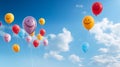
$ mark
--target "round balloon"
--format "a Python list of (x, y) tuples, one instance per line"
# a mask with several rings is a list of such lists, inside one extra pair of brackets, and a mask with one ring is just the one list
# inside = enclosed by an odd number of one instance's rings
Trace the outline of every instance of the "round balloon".
[(32, 34), (35, 30), (37, 25), (36, 20), (35, 18), (31, 16), (28, 16), (24, 18), (23, 23), (23, 27), (28, 34)]
[(4, 16), (6, 17), (4, 18), (7, 23), (10, 24), (14, 21), (14, 15), (12, 13), (8, 13)]
[(89, 46), (90, 45), (86, 42), (82, 44), (82, 50), (85, 54), (88, 50)]
[(20, 46), (18, 44), (14, 44), (12, 47), (13, 51), (17, 53), (18, 52), (20, 51)]
[(40, 34), (38, 34), (37, 37), (38, 40), (42, 40), (43, 38), (44, 37)]
[(45, 23), (45, 19), (44, 18), (40, 18), (39, 21), (40, 25), (44, 25)]
[(2, 26), (2, 22), (0, 20), (0, 26)]
[(24, 29), (20, 29), (20, 32), (17, 34), (22, 38), (26, 37), (25, 36), (25, 32)]
[(48, 44), (48, 39), (45, 39), (43, 42), (44, 46), (47, 46)]
[(31, 36), (28, 36), (27, 35), (26, 40), (28, 43), (31, 42), (32, 38)]
[(44, 36), (46, 32), (45, 29), (41, 29), (40, 32), (41, 35)]
[(94, 25), (94, 18), (91, 16), (85, 16), (83, 19), (83, 26), (88, 30), (90, 30)]
[(19, 25), (15, 24), (16, 25), (12, 26), (12, 31), (16, 34), (18, 34), (20, 30), (20, 29)]
[(93, 2), (92, 9), (93, 14), (97, 15), (96, 16), (100, 14), (102, 12), (103, 8), (102, 4), (99, 2), (95, 2), (94, 4)]
[(34, 39), (33, 44), (35, 48), (39, 46), (39, 40), (35, 40)]
[(35, 32), (32, 33), (28, 35), (33, 36), (35, 35)]
[(11, 35), (7, 33), (4, 35), (4, 39), (6, 42), (10, 42), (11, 40)]

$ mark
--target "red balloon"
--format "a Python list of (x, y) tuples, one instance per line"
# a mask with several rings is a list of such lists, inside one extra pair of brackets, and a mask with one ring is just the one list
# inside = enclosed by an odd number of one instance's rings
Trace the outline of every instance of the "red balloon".
[(16, 34), (18, 34), (20, 30), (20, 29), (19, 25), (15, 24), (12, 28), (12, 31)]
[(93, 2), (92, 9), (93, 14), (97, 15), (96, 16), (100, 14), (102, 12), (103, 8), (102, 4), (99, 2), (95, 2), (94, 4)]
[(44, 36), (46, 32), (43, 28), (42, 30), (41, 28), (40, 33), (43, 37)]
[(35, 40), (34, 39), (33, 44), (35, 48), (39, 46), (39, 40)]

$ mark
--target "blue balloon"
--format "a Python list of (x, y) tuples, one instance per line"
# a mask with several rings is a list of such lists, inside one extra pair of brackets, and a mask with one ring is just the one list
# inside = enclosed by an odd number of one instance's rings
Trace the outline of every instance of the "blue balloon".
[(22, 38), (26, 37), (25, 36), (25, 32), (24, 29), (20, 29), (20, 32), (17, 34)]
[(86, 42), (82, 44), (82, 49), (85, 54), (87, 52), (89, 47), (89, 43)]

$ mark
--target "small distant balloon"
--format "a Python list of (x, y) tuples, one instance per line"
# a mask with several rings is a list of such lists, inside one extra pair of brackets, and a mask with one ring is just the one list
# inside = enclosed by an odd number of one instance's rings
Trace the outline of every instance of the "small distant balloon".
[(44, 36), (46, 32), (45, 29), (40, 29), (40, 33), (43, 37)]
[(40, 18), (39, 21), (40, 25), (44, 25), (45, 23), (45, 19), (44, 18)]
[(38, 34), (37, 37), (38, 40), (42, 40), (43, 38), (44, 37), (40, 34)]
[(2, 22), (0, 20), (0, 28), (2, 26)]
[(11, 40), (11, 35), (7, 33), (4, 35), (4, 39), (6, 42), (10, 42)]
[(20, 29), (20, 32), (17, 34), (22, 38), (26, 37), (25, 36), (25, 32), (24, 29)]
[(102, 4), (99, 2), (95, 2), (94, 4), (93, 2), (92, 9), (93, 14), (97, 16), (98, 15), (102, 12), (103, 8)]
[(13, 33), (18, 34), (20, 30), (20, 29), (19, 25), (15, 24), (16, 25), (12, 26), (12, 29)]
[(47, 46), (48, 44), (48, 39), (44, 39), (43, 42), (44, 46)]
[(32, 34), (35, 30), (37, 25), (36, 20), (35, 18), (31, 16), (28, 16), (24, 18), (23, 23), (23, 27), (28, 34)]
[(32, 33), (28, 35), (33, 36), (35, 35), (35, 32)]
[(32, 37), (31, 36), (27, 36), (26, 39), (27, 42), (30, 43), (32, 39)]
[(14, 15), (11, 13), (7, 13), (4, 18), (7, 23), (10, 24), (14, 21)]
[(82, 50), (85, 54), (87, 52), (89, 47), (89, 43), (86, 42), (82, 44)]
[(13, 51), (17, 53), (20, 51), (20, 46), (18, 44), (14, 44), (12, 47)]
[(33, 44), (36, 49), (39, 45), (39, 40), (34, 40), (33, 43)]

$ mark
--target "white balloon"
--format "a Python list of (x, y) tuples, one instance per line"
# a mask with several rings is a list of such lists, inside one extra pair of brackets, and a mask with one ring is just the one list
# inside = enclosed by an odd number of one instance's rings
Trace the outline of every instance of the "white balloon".
[(46, 39), (45, 38), (43, 42), (44, 46), (47, 46), (48, 44), (48, 40)]
[(4, 35), (4, 39), (6, 42), (10, 42), (11, 40), (11, 35), (7, 33)]
[(32, 38), (31, 36), (28, 36), (27, 35), (26, 40), (28, 43), (31, 42)]

